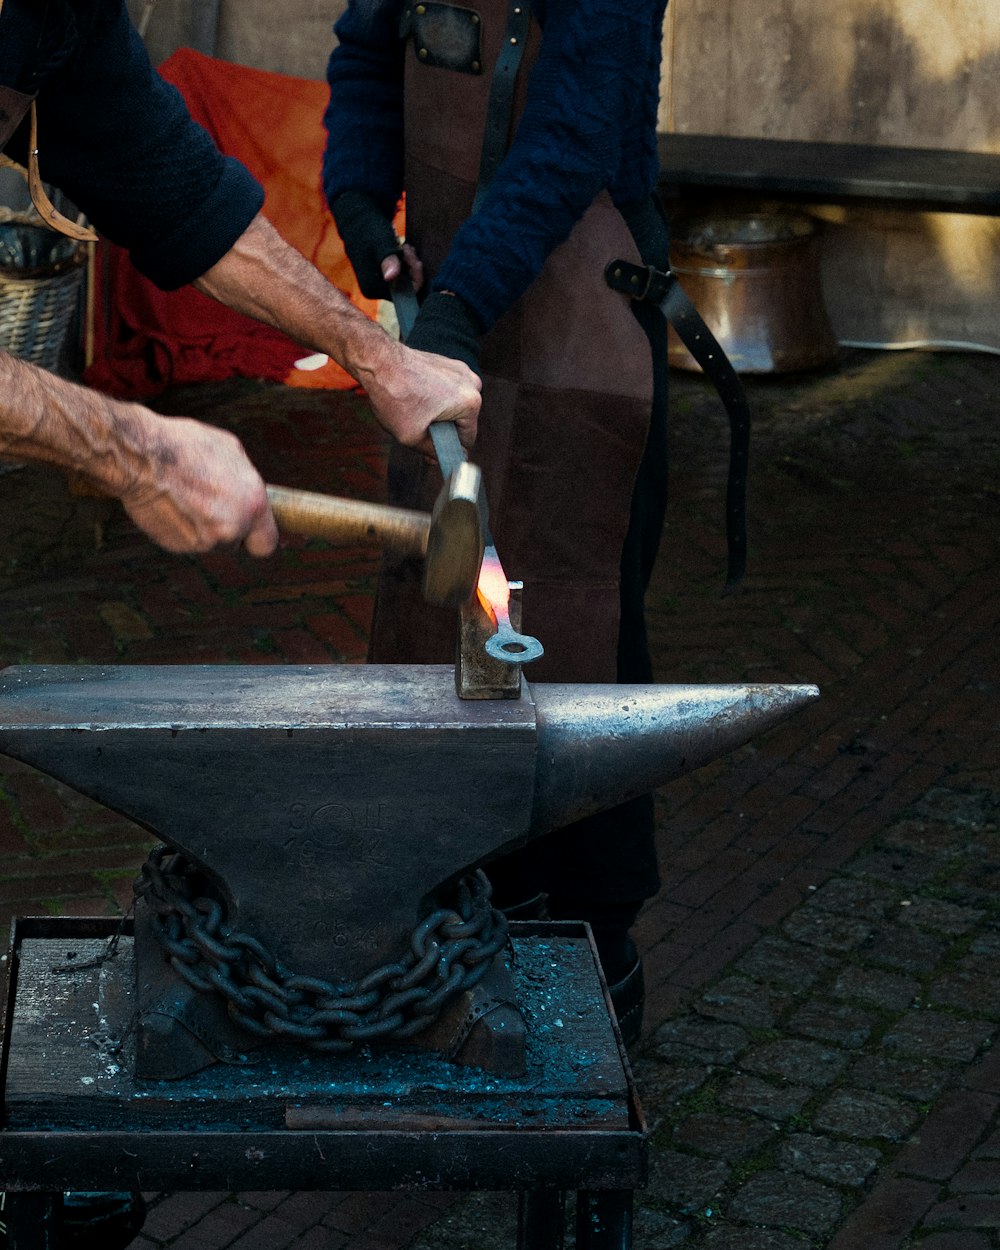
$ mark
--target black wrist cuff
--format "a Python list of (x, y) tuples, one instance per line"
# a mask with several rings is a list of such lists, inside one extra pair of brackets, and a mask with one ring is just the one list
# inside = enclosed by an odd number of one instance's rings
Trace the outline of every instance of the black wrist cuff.
[(370, 195), (360, 191), (347, 191), (338, 196), (331, 206), (332, 215), (363, 294), (372, 299), (389, 299), (390, 291), (381, 271), (381, 260), (400, 251), (400, 245), (392, 223)]
[(408, 346), (463, 361), (474, 371), (479, 372), (479, 324), (471, 310), (459, 297), (439, 292), (432, 292), (423, 303), (412, 330), (406, 341)]

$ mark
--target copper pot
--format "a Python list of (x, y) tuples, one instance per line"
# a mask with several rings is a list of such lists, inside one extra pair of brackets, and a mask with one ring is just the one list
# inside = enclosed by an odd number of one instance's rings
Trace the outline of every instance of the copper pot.
[[(816, 367), (831, 362), (838, 349), (823, 300), (820, 266), (820, 229), (818, 223), (803, 215), (763, 214), (753, 216), (701, 218), (675, 224), (670, 267), (739, 373), (780, 373)], [(700, 369), (671, 327), (668, 339), (669, 364), (682, 369)]]

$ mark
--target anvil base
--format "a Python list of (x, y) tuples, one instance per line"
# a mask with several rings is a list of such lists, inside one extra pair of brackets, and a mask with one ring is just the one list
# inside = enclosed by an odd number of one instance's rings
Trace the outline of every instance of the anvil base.
[(252, 1064), (236, 1069), (219, 1064), (184, 1080), (145, 1081), (135, 1078), (133, 938), (121, 936), (114, 958), (97, 964), (115, 924), (97, 919), (29, 919), (16, 922), (9, 960), (2, 1052), (5, 1125), (0, 1135), (9, 1221), (63, 1190), (375, 1190), (398, 1189), (518, 1191), (533, 1222), (561, 1190), (579, 1191), (578, 1209), (588, 1213), (581, 1246), (594, 1250), (629, 1245), (632, 1190), (644, 1180), (646, 1145), (644, 1124), (588, 930), (578, 923), (512, 923), (512, 977), (527, 1028), (525, 1073), (513, 1078), (456, 1066), (433, 1052), (371, 1050), (327, 1058), (276, 1046), (257, 1053)]

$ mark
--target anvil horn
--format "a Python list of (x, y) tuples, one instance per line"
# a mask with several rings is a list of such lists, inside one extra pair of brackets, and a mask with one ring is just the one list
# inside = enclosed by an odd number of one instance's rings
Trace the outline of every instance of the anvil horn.
[(669, 685), (629, 686), (538, 684), (531, 688), (536, 710), (538, 752), (531, 829), (538, 832), (553, 829), (647, 792), (729, 753), (819, 697), (814, 685)]

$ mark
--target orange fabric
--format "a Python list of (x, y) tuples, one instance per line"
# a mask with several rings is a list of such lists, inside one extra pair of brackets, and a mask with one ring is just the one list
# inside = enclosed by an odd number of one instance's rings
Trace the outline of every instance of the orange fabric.
[[(88, 383), (113, 394), (149, 397), (168, 385), (243, 376), (279, 381), (295, 386), (346, 389), (356, 386), (354, 380), (332, 361), (312, 372), (298, 371), (292, 365), (310, 352), (281, 333), (230, 310), (190, 288), (164, 293), (140, 275), (121, 249), (102, 242), (96, 267), (94, 359), (85, 376)], [(321, 118), (328, 98), (326, 84), (257, 70), (211, 58), (189, 49), (179, 49), (160, 66), (160, 73), (180, 90), (193, 116), (207, 129), (223, 152), (240, 159), (263, 185), (266, 195), (264, 213), (286, 240), (311, 261), (362, 310), (374, 317), (377, 304), (361, 295), (320, 189), (320, 169), (325, 136)]]

